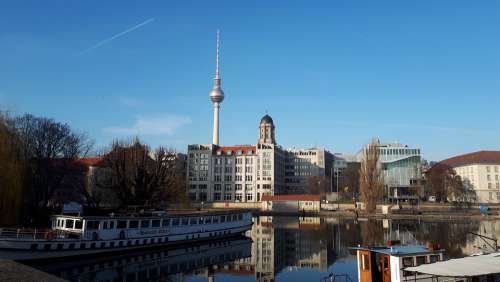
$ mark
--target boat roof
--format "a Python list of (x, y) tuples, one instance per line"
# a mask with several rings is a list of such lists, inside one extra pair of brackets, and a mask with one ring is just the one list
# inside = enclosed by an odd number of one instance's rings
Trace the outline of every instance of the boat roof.
[(154, 211), (142, 213), (124, 213), (126, 214), (117, 213), (112, 215), (88, 216), (82, 215), (84, 216), (66, 215), (64, 214), (54, 215), (51, 217), (60, 217), (78, 219), (96, 220), (105, 219), (138, 219), (167, 218), (190, 217), (214, 216), (219, 215), (235, 214), (242, 213), (247, 213), (251, 211), (243, 209), (233, 209), (229, 210), (225, 209), (226, 210), (178, 210), (158, 211)]
[(451, 259), (446, 261), (442, 261), (430, 264), (424, 264), (419, 266), (406, 268), (405, 270), (419, 273), (445, 277), (471, 277), (495, 274), (500, 274), (500, 252), (499, 252), (489, 254), (472, 256), (456, 259)]
[(360, 246), (351, 248), (351, 249), (356, 250), (363, 250), (393, 256), (398, 256), (419, 255), (430, 254), (443, 252), (445, 250), (435, 250), (433, 251), (424, 246), (407, 246), (395, 245), (397, 246), (385, 247), (364, 247)]

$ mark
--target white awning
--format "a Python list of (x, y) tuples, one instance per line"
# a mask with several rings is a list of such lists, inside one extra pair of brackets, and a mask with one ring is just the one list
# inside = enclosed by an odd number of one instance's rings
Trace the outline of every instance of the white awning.
[(500, 253), (492, 253), (492, 254), (472, 256), (458, 259), (453, 259), (430, 264), (426, 264), (415, 267), (410, 267), (404, 269), (409, 271), (438, 276), (451, 277), (471, 277), (492, 274), (500, 274)]

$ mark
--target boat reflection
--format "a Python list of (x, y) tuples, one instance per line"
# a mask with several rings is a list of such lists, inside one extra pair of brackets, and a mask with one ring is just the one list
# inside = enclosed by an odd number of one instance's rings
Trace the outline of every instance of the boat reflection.
[(252, 230), (247, 232), (247, 237), (188, 246), (172, 249), (163, 249), (118, 255), (111, 257), (90, 257), (84, 260), (70, 261), (50, 261), (34, 266), (71, 281), (149, 281), (153, 280), (176, 281), (208, 280), (273, 282), (274, 281), (304, 281), (303, 273), (307, 273), (307, 280), (318, 281), (332, 274), (346, 273), (355, 282), (357, 278), (355, 254), (350, 252), (349, 248), (357, 245), (372, 246), (385, 245), (388, 240), (399, 240), (404, 245), (424, 245), (428, 242), (441, 244), (449, 258), (459, 258), (486, 248), (480, 238), (473, 236), (471, 232), (479, 233), (487, 236), (500, 237), (500, 221), (451, 221), (388, 220), (361, 220), (313, 217), (260, 216), (253, 218)]
[(128, 253), (120, 255), (81, 258), (69, 260), (47, 260), (29, 263), (33, 267), (71, 281), (149, 281), (154, 280), (183, 281), (186, 274), (205, 275), (209, 278), (216, 272), (226, 269), (234, 269), (233, 261), (251, 256), (251, 239), (243, 236), (225, 240), (214, 241), (201, 244), (193, 244), (171, 248)]

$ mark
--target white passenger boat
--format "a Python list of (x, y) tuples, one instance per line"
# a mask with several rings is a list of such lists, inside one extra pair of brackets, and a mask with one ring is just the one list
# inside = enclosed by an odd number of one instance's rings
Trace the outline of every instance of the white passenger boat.
[(252, 217), (249, 211), (221, 211), (219, 212), (196, 212), (169, 214), (162, 212), (155, 212), (148, 214), (116, 215), (104, 216), (78, 216), (58, 215), (52, 217), (52, 228), (48, 230), (10, 229), (0, 229), (0, 259), (27, 260), (82, 255), (120, 251), (164, 245), (186, 243), (241, 235), (252, 227)]

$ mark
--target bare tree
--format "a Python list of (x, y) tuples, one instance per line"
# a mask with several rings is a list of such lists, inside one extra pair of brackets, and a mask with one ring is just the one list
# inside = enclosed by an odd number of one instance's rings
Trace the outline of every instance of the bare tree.
[(359, 163), (349, 163), (345, 169), (344, 169), (339, 177), (339, 192), (346, 198), (355, 198), (359, 191), (359, 186), (360, 174), (359, 176), (360, 167)]
[(436, 163), (425, 173), (426, 181), (429, 194), (435, 196), (437, 201), (446, 201), (449, 199), (462, 205), (467, 203), (467, 205), (475, 201), (477, 197), (472, 185), (468, 180), (464, 180), (456, 174), (456, 171), (451, 167), (442, 163)]
[(312, 176), (308, 177), (308, 191), (306, 191), (310, 194), (319, 194), (327, 192), (329, 192), (331, 188), (330, 184), (331, 185), (330, 177), (322, 176)]
[(174, 199), (186, 198), (184, 178), (182, 175), (182, 162), (179, 160), (178, 155), (175, 151), (166, 149), (161, 147), (152, 152), (149, 147), (141, 143), (137, 138), (132, 143), (120, 142), (114, 142), (112, 146), (112, 150), (103, 157), (103, 165), (110, 169), (110, 181), (105, 181), (108, 183), (97, 183), (98, 187), (112, 189), (120, 201), (122, 205), (145, 205), (158, 206), (166, 203)]
[(371, 213), (375, 212), (377, 202), (383, 195), (384, 182), (383, 181), (383, 176), (379, 159), (379, 152), (378, 148), (379, 144), (377, 141), (374, 141), (363, 149), (363, 158), (359, 172), (360, 176), (360, 194), (362, 202), (365, 204), (366, 212)]
[[(75, 159), (86, 154), (94, 143), (85, 134), (76, 132), (69, 127), (69, 125), (57, 122), (51, 119), (24, 114), (26, 115), (7, 119), (6, 125), (12, 132), (17, 137), (14, 139), (18, 148), (20, 148), (22, 159), (26, 166), (25, 173), (23, 176), (25, 189), (24, 199), (28, 209), (32, 209), (27, 213), (39, 216), (41, 221), (46, 220), (42, 217), (50, 212), (47, 209), (52, 203), (59, 202), (54, 199), (56, 191), (61, 191), (61, 187), (67, 183), (66, 173), (74, 173), (66, 169), (72, 164)], [(33, 218), (36, 222), (38, 218)]]

